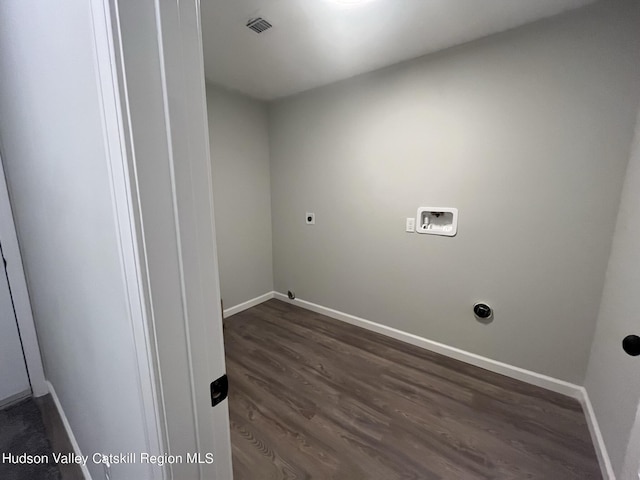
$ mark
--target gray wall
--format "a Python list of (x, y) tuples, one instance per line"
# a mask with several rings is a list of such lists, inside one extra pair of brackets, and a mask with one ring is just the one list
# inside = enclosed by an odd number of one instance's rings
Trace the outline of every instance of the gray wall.
[[(0, 1), (0, 139), (4, 165), (47, 379), (53, 384), (83, 454), (147, 451), (140, 388), (132, 330), (125, 293), (103, 134), (97, 82), (90, 2), (75, 0), (51, 3), (20, 0)], [(148, 465), (113, 465), (112, 478), (147, 478)], [(103, 467), (89, 462), (88, 467), (94, 479), (104, 478)]]
[[(518, 366), (582, 385), (594, 330), (640, 92), (640, 2), (605, 2), (405, 64), (280, 101), (270, 109), (270, 137), (275, 290), (295, 290), (297, 297)], [(421, 206), (449, 206), (460, 208), (458, 236), (451, 238), (404, 233), (404, 222)], [(481, 299), (495, 307), (495, 320), (487, 326), (474, 321), (470, 306)], [(316, 212), (316, 226), (305, 226), (304, 211)]]
[(221, 294), (225, 309), (272, 291), (273, 284), (271, 214), (271, 192), (269, 163), (268, 120), (266, 104), (208, 84), (207, 93), (216, 229), (221, 288)]
[[(601, 305), (593, 345), (586, 376), (585, 385), (594, 408), (616, 475), (620, 478), (627, 443), (640, 398), (639, 364), (638, 359), (625, 354), (621, 347), (621, 339), (630, 334), (640, 335), (640, 325), (638, 314), (640, 309), (640, 116), (634, 144), (626, 176)], [(632, 453), (637, 458), (638, 451)]]

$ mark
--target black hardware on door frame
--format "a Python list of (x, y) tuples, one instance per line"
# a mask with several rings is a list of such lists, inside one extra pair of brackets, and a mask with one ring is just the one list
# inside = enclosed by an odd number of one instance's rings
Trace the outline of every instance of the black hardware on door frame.
[(640, 355), (640, 337), (636, 335), (629, 335), (622, 340), (622, 346), (624, 350), (628, 355), (632, 356), (636, 356)]
[(214, 407), (224, 400), (229, 392), (229, 381), (226, 374), (217, 379), (211, 382), (211, 406)]

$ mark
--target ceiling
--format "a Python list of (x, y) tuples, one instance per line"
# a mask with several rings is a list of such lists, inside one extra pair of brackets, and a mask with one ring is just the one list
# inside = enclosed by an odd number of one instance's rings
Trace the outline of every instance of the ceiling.
[[(457, 45), (588, 4), (594, 0), (368, 0), (356, 5), (344, 5), (335, 0), (201, 0), (206, 78), (211, 82), (256, 98), (269, 100), (286, 96)], [(245, 26), (254, 17), (263, 17), (274, 26), (259, 35)]]

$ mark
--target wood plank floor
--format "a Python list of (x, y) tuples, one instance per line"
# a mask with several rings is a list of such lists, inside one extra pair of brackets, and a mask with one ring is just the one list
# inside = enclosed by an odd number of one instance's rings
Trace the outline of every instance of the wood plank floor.
[(225, 320), (225, 339), (230, 390), (229, 399), (235, 480), (305, 479), (378, 480), (411, 479), (601, 479), (594, 449), (580, 405), (573, 399), (456, 361), (273, 299)]

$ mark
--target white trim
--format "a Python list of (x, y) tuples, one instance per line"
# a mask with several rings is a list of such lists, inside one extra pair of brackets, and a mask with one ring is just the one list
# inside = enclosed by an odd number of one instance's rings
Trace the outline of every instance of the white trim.
[[(212, 252), (212, 270), (214, 274), (209, 289), (209, 297), (213, 289), (216, 304), (221, 298), (216, 233), (214, 209), (214, 196), (208, 114), (207, 106), (202, 29), (201, 0), (194, 0), (195, 15), (191, 16), (195, 29), (190, 32), (195, 33), (195, 37), (191, 39), (197, 46), (192, 45), (182, 52), (190, 52), (192, 62), (197, 66), (199, 73), (192, 77), (190, 84), (187, 89), (194, 98), (194, 103), (199, 104), (200, 108), (194, 108), (193, 104), (189, 108), (198, 113), (198, 117), (192, 117), (189, 128), (196, 133), (199, 129), (202, 136), (205, 160), (204, 167), (208, 193), (208, 220), (210, 227), (211, 242), (213, 246)], [(227, 400), (224, 404), (224, 410), (219, 406), (214, 411), (211, 420), (215, 426), (214, 437), (215, 453), (218, 458), (215, 467), (215, 474), (218, 479), (233, 479), (233, 474), (230, 417)], [(221, 347), (218, 353), (219, 357), (214, 368), (221, 368), (226, 374), (226, 360), (224, 351), (223, 328), (224, 315), (222, 311), (220, 318), (216, 318), (214, 329), (211, 323), (208, 329), (209, 335), (220, 338), (219, 346)], [(219, 311), (215, 304), (215, 312)], [(183, 17), (188, 19), (189, 15)]]
[(291, 300), (287, 295), (274, 291), (274, 298), (296, 305), (306, 309), (413, 345), (497, 373), (577, 399), (582, 405), (603, 477), (608, 480), (616, 480), (608, 453), (590, 400), (587, 391), (584, 387), (488, 358), (415, 335), (342, 312), (299, 299)]
[[(160, 417), (159, 426), (159, 434), (162, 434), (160, 443), (163, 453), (172, 451), (168, 429), (167, 410), (165, 404), (165, 397), (162, 368), (160, 364), (158, 341), (155, 329), (156, 323), (155, 313), (153, 309), (153, 293), (150, 285), (151, 277), (147, 252), (147, 241), (145, 237), (144, 221), (142, 217), (141, 198), (138, 188), (138, 176), (130, 105), (128, 87), (125, 72), (125, 65), (119, 7), (117, 0), (104, 0), (109, 2), (113, 30), (112, 37), (116, 55), (116, 71), (118, 78), (119, 97), (122, 102), (122, 116), (126, 152), (129, 159), (128, 170), (131, 191), (132, 213), (132, 219), (137, 222), (135, 228), (138, 235), (138, 243), (137, 243), (141, 272), (140, 276), (141, 282), (140, 286), (141, 296), (145, 301), (151, 345), (150, 355), (153, 355), (152, 361), (155, 368), (155, 380), (157, 388), (157, 400)], [(168, 464), (167, 468), (172, 479), (172, 465)], [(167, 472), (163, 470), (163, 478), (167, 478)]]
[[(217, 459), (212, 465), (174, 466), (167, 474), (172, 479), (187, 470), (198, 478), (226, 480), (232, 478), (230, 433), (227, 403), (211, 409), (209, 383), (224, 373), (224, 354), (214, 231), (212, 220), (206, 113), (199, 21), (199, 0), (134, 2), (108, 0), (111, 8), (120, 94), (133, 199), (137, 208), (132, 216), (138, 241), (144, 294), (150, 339), (157, 360), (155, 367), (158, 402), (165, 419), (164, 430), (167, 453), (178, 453), (193, 449), (196, 441), (201, 452), (213, 452)], [(157, 201), (168, 201), (162, 215), (158, 215)], [(128, 43), (140, 43), (141, 48), (127, 49)], [(172, 271), (162, 268), (169, 257)], [(167, 349), (157, 348), (165, 343), (173, 345)], [(146, 20), (141, 23), (134, 20), (139, 16)]]
[(275, 298), (327, 316), (410, 344), (497, 373), (537, 386), (581, 400), (583, 396), (583, 387), (558, 379), (511, 365), (453, 347), (393, 328), (342, 312), (299, 299), (290, 300), (287, 295), (276, 292)]
[[(26, 390), (22, 391), (5, 398), (0, 401), (0, 409), (4, 409), (9, 407), (20, 402), (25, 399), (31, 397), (31, 388)], [(45, 385), (46, 387), (46, 382)]]
[[(111, 184), (111, 192), (116, 228), (118, 235), (121, 270), (124, 283), (136, 356), (141, 409), (144, 413), (144, 421), (147, 449), (152, 456), (164, 453), (163, 438), (164, 417), (161, 412), (153, 368), (156, 363), (152, 328), (149, 324), (145, 300), (144, 279), (142, 275), (136, 228), (136, 204), (133, 194), (133, 187), (127, 161), (129, 157), (127, 149), (128, 141), (126, 123), (123, 113), (123, 104), (118, 87), (120, 83), (116, 49), (120, 44), (114, 33), (108, 0), (91, 0), (97, 82), (98, 90), (101, 96), (101, 109), (103, 124), (103, 136), (108, 156), (107, 163)], [(151, 478), (166, 478), (166, 468), (150, 465)]]
[(46, 395), (48, 392), (38, 340), (29, 297), (28, 289), (11, 208), (9, 195), (4, 173), (4, 169), (0, 165), (0, 237), (2, 241), (2, 247), (7, 264), (6, 269), (23, 351), (32, 391), (35, 397)]
[(577, 399), (582, 405), (603, 477), (609, 480), (616, 480), (603, 438), (592, 406), (587, 392), (584, 387), (508, 364), (475, 354), (390, 327), (303, 300), (298, 299), (292, 300), (282, 293), (274, 292), (274, 298), (278, 299), (327, 316), (425, 349), (497, 373)]
[[(172, 1), (154, 0), (161, 90), (164, 110), (164, 136), (163, 140), (168, 154), (169, 178), (173, 215), (180, 292), (188, 372), (189, 388), (193, 418), (193, 426), (197, 451), (214, 453), (217, 459), (212, 465), (198, 464), (200, 479), (232, 479), (232, 458), (228, 410), (226, 404), (212, 409), (209, 399), (209, 382), (225, 373), (225, 364), (215, 239), (207, 121), (199, 5), (199, 0)], [(185, 441), (187, 429), (183, 429), (182, 434)]]
[(608, 480), (616, 480), (603, 438), (591, 403), (586, 389), (581, 386), (501, 362), (453, 347), (393, 328), (342, 312), (299, 299), (291, 300), (287, 295), (277, 292), (273, 292), (273, 298), (268, 294), (232, 308), (236, 309), (264, 297), (277, 299), (306, 309), (410, 344), (497, 373), (577, 399), (582, 405), (603, 477)]
[(609, 480), (615, 480), (615, 476), (603, 437), (592, 405), (587, 390), (583, 387), (579, 387), (581, 391), (581, 396), (579, 399), (583, 407), (584, 414), (585, 414), (589, 430), (595, 449), (603, 478)]
[[(170, 175), (172, 210), (177, 248), (176, 254), (179, 271), (179, 279), (182, 302), (183, 324), (185, 333), (186, 351), (188, 362), (188, 370), (192, 411), (192, 417), (195, 433), (196, 450), (199, 452), (203, 451), (200, 430), (199, 416), (194, 368), (193, 351), (191, 337), (191, 323), (187, 292), (181, 230), (179, 203), (177, 193), (177, 187), (173, 136), (172, 135), (172, 113), (170, 109), (169, 90), (166, 65), (166, 57), (163, 36), (160, 0), (154, 0), (155, 6), (155, 19), (157, 31), (157, 45), (159, 53), (160, 73), (162, 93), (166, 143)], [(199, 463), (198, 466), (200, 479), (204, 476), (203, 465)]]
[(223, 312), (223, 316), (225, 319), (243, 311), (253, 307), (274, 298), (276, 292), (272, 291), (259, 296), (234, 306), (224, 310)]
[[(53, 386), (49, 381), (45, 381), (49, 392), (55, 405), (68, 437), (75, 454), (82, 456), (82, 453), (66, 416)], [(79, 464), (85, 480), (93, 480), (86, 465)]]

